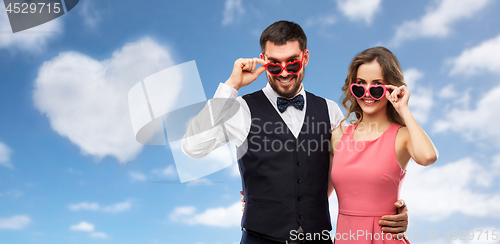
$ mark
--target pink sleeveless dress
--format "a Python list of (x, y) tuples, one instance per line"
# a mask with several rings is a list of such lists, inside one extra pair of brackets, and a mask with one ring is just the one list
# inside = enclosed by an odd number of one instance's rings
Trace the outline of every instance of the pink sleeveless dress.
[(395, 149), (395, 141), (398, 129), (402, 126), (393, 122), (388, 129), (377, 139), (368, 141), (353, 141), (353, 132), (357, 125), (352, 125), (347, 128), (338, 145), (333, 158), (331, 175), (333, 184), (338, 198), (339, 210), (336, 233), (334, 237), (336, 244), (342, 243), (385, 244), (392, 243), (409, 244), (408, 240), (393, 240), (390, 233), (383, 233), (378, 222), (383, 215), (396, 214), (397, 208), (393, 205), (399, 198), (399, 194), (406, 171), (401, 168), (398, 162)]

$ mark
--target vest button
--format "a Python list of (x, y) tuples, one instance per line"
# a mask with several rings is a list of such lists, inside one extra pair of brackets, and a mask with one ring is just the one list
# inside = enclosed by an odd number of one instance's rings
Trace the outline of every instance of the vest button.
[(297, 201), (301, 201), (301, 199), (303, 198), (299, 197), (298, 196)]
[(301, 162), (299, 161), (297, 161), (296, 165), (297, 163), (297, 166), (300, 166)]
[(302, 215), (298, 215), (299, 220), (300, 219), (303, 219), (303, 216)]
[(300, 184), (301, 183), (301, 179), (298, 179), (297, 182), (298, 183)]

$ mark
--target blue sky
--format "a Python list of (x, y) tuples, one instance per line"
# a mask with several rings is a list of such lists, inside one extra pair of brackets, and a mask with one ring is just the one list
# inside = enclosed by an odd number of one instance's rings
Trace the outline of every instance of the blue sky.
[[(306, 90), (338, 102), (349, 63), (357, 53), (377, 45), (387, 46), (399, 58), (411, 93), (410, 108), (417, 120), (432, 138), (440, 152), (439, 160), (430, 167), (409, 166), (402, 194), (410, 209), (409, 234), (422, 233), (422, 240), (412, 239), (412, 243), (499, 243), (492, 234), (500, 232), (500, 129), (496, 123), (500, 118), (500, 106), (496, 105), (500, 92), (500, 26), (498, 22), (500, 2), (492, 0), (436, 0), (414, 1), (364, 0), (296, 1), (246, 1), (238, 0), (216, 1), (113, 1), (82, 0), (73, 10), (61, 17), (36, 28), (12, 34), (3, 7), (0, 12), (0, 175), (0, 244), (35, 243), (152, 243), (221, 244), (240, 243), (240, 198), (241, 182), (234, 165), (193, 183), (180, 183), (169, 146), (145, 146), (135, 142), (127, 105), (127, 91), (144, 77), (174, 65), (195, 59), (207, 98), (213, 96), (218, 84), (229, 77), (234, 60), (241, 57), (257, 57), (260, 52), (259, 35), (271, 23), (283, 19), (299, 23), (306, 33), (311, 54), (304, 81)], [(489, 233), (473, 240), (455, 241), (444, 237), (454, 231), (461, 236), (460, 231), (483, 230)], [(241, 89), (240, 95), (265, 87), (267, 80), (262, 76), (249, 86)], [(336, 215), (336, 198), (330, 200), (333, 221)], [(428, 240), (428, 234), (438, 232), (439, 240)]]

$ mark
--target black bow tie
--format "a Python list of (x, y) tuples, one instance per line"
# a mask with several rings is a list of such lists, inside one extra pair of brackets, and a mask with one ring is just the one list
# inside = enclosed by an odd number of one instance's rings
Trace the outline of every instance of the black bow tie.
[(295, 107), (296, 109), (303, 110), (304, 104), (304, 97), (300, 94), (291, 99), (289, 99), (278, 97), (277, 100), (277, 106), (280, 112), (282, 113), (291, 105)]

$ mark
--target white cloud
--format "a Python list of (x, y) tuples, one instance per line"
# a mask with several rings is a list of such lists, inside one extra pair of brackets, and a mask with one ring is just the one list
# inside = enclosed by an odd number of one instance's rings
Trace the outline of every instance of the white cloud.
[(496, 105), (496, 101), (500, 94), (500, 86), (497, 86), (488, 91), (484, 94), (480, 95), (480, 100), (475, 104), (475, 108), (470, 108), (467, 106), (459, 107), (459, 106), (449, 109), (442, 117), (442, 118), (434, 123), (433, 128), (434, 132), (443, 132), (450, 131), (455, 132), (463, 136), (470, 141), (484, 143), (484, 140), (492, 141), (496, 146), (500, 148), (500, 129), (494, 121), (500, 120), (500, 106)]
[(88, 210), (92, 210), (96, 211), (100, 209), (100, 207), (98, 203), (94, 203), (82, 202), (83, 203), (73, 204), (69, 205), (68, 208), (73, 211)]
[(126, 201), (124, 202), (118, 203), (108, 206), (102, 208), (102, 210), (103, 212), (116, 213), (125, 211), (130, 209), (131, 207), (132, 206), (130, 201)]
[(500, 34), (498, 36), (492, 39), (483, 42), (477, 46), (464, 50), (461, 55), (448, 61), (453, 66), (450, 71), (450, 75), (457, 75), (462, 74), (471, 75), (481, 73), (485, 71), (493, 73), (500, 74), (500, 56), (497, 54), (500, 53)]
[(24, 51), (41, 52), (47, 46), (48, 42), (62, 34), (63, 24), (60, 17), (58, 18), (38, 26), (17, 33), (13, 33), (10, 24), (3, 2), (0, 7), (0, 49), (8, 49), (10, 50), (15, 49)]
[(454, 85), (455, 84), (448, 84), (448, 85), (442, 88), (439, 94), (439, 97), (442, 98), (446, 99), (450, 98), (454, 98), (458, 96), (458, 93)]
[(106, 239), (110, 237), (105, 233), (103, 232), (93, 231), (95, 230), (95, 226), (93, 224), (83, 221), (75, 225), (70, 226), (70, 228), (68, 229), (75, 231), (90, 232), (90, 237), (97, 238)]
[(94, 232), (89, 235), (92, 237), (106, 239), (110, 237), (105, 233), (103, 232)]
[(371, 24), (376, 13), (381, 10), (381, 6), (382, 0), (337, 0), (337, 5), (340, 11), (352, 21), (363, 21), (367, 24)]
[(469, 18), (479, 13), (480, 10), (484, 9), (486, 5), (493, 1), (489, 0), (440, 0), (438, 1), (431, 1), (436, 3), (435, 5), (428, 8), (426, 14), (417, 20), (406, 21), (397, 28), (395, 35), (392, 40), (392, 45), (398, 45), (405, 40), (429, 37), (445, 37), (449, 35), (451, 31), (452, 25), (461, 20)]
[(410, 68), (404, 72), (405, 82), (407, 86), (411, 93), (409, 102), (409, 106), (415, 119), (420, 123), (426, 123), (428, 120), (429, 112), (433, 105), (433, 93), (430, 87), (425, 88), (419, 85), (418, 85), (417, 81), (421, 79), (424, 75), (419, 70), (414, 68)]
[(322, 15), (310, 17), (307, 19), (305, 25), (304, 23), (304, 27), (319, 26), (322, 28), (324, 28), (328, 26), (333, 26), (331, 25), (335, 24), (336, 20), (335, 16), (331, 14), (327, 15)]
[(245, 9), (243, 8), (242, 1), (240, 0), (226, 0), (225, 4), (225, 8), (223, 14), (222, 26), (223, 25), (229, 25), (239, 20), (244, 13), (245, 13)]
[(86, 27), (91, 29), (96, 28), (98, 23), (101, 21), (101, 17), (99, 12), (95, 6), (95, 1), (88, 0), (79, 3), (78, 10), (79, 15), (83, 18), (83, 23), (84, 23)]
[(9, 218), (0, 218), (0, 229), (19, 230), (23, 229), (28, 226), (31, 222), (31, 220), (28, 216), (24, 215), (16, 215), (18, 216), (13, 216)]
[(81, 231), (90, 232), (94, 231), (95, 226), (87, 222), (83, 221), (78, 224), (70, 226), (70, 230)]
[(3, 166), (7, 168), (12, 169), (13, 167), (12, 163), (10, 161), (10, 156), (12, 152), (12, 151), (7, 145), (2, 142), (0, 142), (0, 166)]
[(146, 175), (143, 174), (138, 172), (129, 172), (129, 175), (132, 181), (132, 182), (139, 181), (146, 181), (147, 178)]
[(74, 168), (69, 168), (68, 171), (69, 172), (73, 174), (83, 175), (83, 172), (82, 172), (78, 170), (72, 169)]
[[(332, 14), (320, 15), (317, 14), (308, 18), (303, 26), (305, 28), (309, 28), (313, 27), (318, 29), (318, 34), (324, 37), (328, 38), (332, 38), (333, 36), (331, 29), (329, 27), (333, 26), (336, 22), (337, 21), (336, 17)], [(260, 37), (260, 32), (259, 35)]]
[(101, 206), (100, 204), (93, 202), (83, 202), (75, 204), (71, 204), (67, 207), (71, 210), (74, 211), (88, 210), (89, 211), (99, 211), (111, 213), (115, 213), (122, 212), (128, 210), (132, 207), (131, 201), (127, 199), (127, 201), (122, 202), (107, 206)]
[(168, 165), (168, 166), (162, 169), (156, 169), (152, 170), (152, 174), (162, 177), (170, 178), (176, 176), (177, 174), (177, 172), (174, 166), (172, 165)]
[(133, 159), (140, 151), (142, 147), (135, 139), (129, 113), (127, 95), (131, 87), (144, 78), (160, 70), (173, 65), (171, 56), (166, 48), (160, 45), (150, 38), (144, 38), (136, 42), (129, 43), (119, 50), (114, 52), (110, 59), (99, 61), (78, 52), (64, 52), (50, 60), (43, 63), (35, 80), (33, 97), (36, 108), (49, 119), (52, 129), (62, 136), (66, 137), (73, 143), (79, 146), (83, 154), (93, 156), (99, 160), (106, 156), (112, 156), (118, 159), (122, 163)]
[(223, 207), (208, 209), (201, 213), (196, 213), (197, 209), (191, 206), (183, 207), (178, 207), (170, 214), (170, 218), (172, 221), (191, 225), (203, 225), (221, 227), (227, 227), (240, 226), (242, 214), (241, 209), (241, 202), (238, 202), (228, 207)]
[[(493, 179), (499, 175), (491, 170), (493, 164), (490, 164), (485, 167), (470, 158), (467, 158), (440, 166), (436, 165), (425, 167), (419, 166), (411, 160), (410, 162), (406, 178), (403, 184), (402, 197), (411, 208), (412, 216), (416, 216), (424, 220), (437, 221), (441, 220), (455, 213), (460, 213), (468, 216), (489, 217), (500, 217), (500, 193), (491, 193)], [(475, 190), (475, 188), (481, 188), (490, 189), (489, 193), (485, 193)]]
[(410, 91), (414, 91), (412, 90), (417, 87), (417, 81), (421, 79), (424, 76), (422, 72), (415, 68), (411, 68), (404, 71), (404, 76), (405, 82), (407, 86)]
[(0, 197), (9, 197), (16, 198), (20, 197), (24, 195), (24, 192), (20, 191), (21, 190), (17, 190), (13, 189), (15, 190), (11, 190), (1, 193), (0, 192)]

